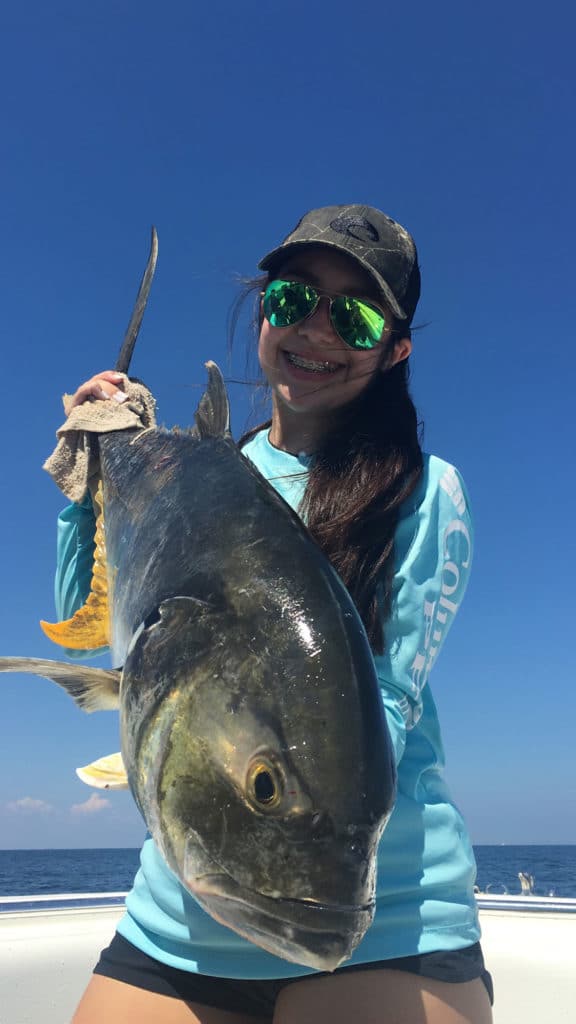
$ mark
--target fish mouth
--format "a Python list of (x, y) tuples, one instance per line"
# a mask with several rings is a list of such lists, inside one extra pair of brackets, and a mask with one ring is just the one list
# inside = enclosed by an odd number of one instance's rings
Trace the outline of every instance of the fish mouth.
[(223, 873), (209, 873), (196, 878), (187, 884), (198, 902), (219, 922), (272, 954), (293, 962), (322, 971), (332, 971), (350, 957), (371, 923), (374, 912), (374, 901), (362, 905), (328, 904), (313, 900), (269, 896), (243, 887), (230, 876)]

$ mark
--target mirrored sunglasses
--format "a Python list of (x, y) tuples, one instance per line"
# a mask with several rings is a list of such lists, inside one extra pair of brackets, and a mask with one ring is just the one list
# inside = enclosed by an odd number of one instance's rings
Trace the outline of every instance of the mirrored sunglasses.
[(265, 316), (273, 327), (284, 328), (292, 326), (302, 321), (314, 313), (321, 298), (325, 297), (329, 299), (330, 306), (329, 310), (331, 322), (337, 334), (346, 345), (355, 350), (371, 350), (381, 343), (386, 321), (383, 310), (367, 301), (344, 295), (328, 295), (307, 284), (279, 279), (270, 282), (263, 293), (263, 310)]

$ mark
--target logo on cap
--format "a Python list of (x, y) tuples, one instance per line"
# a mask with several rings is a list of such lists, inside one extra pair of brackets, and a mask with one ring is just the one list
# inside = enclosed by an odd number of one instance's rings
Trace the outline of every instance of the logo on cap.
[(342, 214), (329, 223), (330, 228), (336, 232), (349, 236), (361, 242), (375, 242), (379, 241), (379, 234), (375, 227), (366, 218), (349, 214)]

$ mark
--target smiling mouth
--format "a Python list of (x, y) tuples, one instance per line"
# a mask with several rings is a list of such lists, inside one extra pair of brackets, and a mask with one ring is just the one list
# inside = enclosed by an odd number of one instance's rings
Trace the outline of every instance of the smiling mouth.
[(284, 350), (284, 355), (288, 363), (298, 369), (317, 374), (327, 374), (335, 373), (343, 364), (326, 361), (322, 361), (306, 359), (294, 353)]

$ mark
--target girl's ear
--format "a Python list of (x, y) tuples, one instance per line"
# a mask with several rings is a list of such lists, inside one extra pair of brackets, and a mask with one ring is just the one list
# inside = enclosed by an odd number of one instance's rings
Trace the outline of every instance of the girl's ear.
[(406, 337), (403, 337), (396, 342), (386, 363), (386, 369), (389, 369), (393, 366), (409, 357), (412, 351), (412, 343), (410, 339)]

